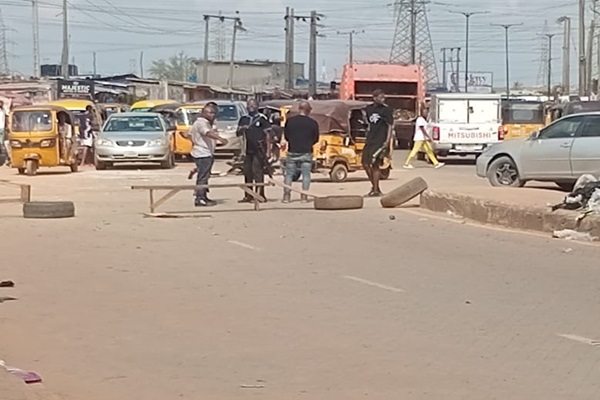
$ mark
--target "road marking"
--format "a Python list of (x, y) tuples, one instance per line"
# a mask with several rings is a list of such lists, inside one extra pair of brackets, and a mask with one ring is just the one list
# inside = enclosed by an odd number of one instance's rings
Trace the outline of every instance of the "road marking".
[(232, 240), (228, 240), (228, 243), (242, 247), (250, 250), (259, 251), (260, 249), (254, 246), (241, 242)]
[(347, 279), (370, 286), (390, 291), (397, 293), (403, 293), (404, 291), (402, 289), (385, 285), (375, 282), (356, 277), (352, 276), (343, 276), (344, 279)]
[(558, 336), (567, 339), (575, 341), (592, 346), (600, 346), (600, 341), (595, 340), (583, 337), (577, 335), (567, 334), (558, 334)]

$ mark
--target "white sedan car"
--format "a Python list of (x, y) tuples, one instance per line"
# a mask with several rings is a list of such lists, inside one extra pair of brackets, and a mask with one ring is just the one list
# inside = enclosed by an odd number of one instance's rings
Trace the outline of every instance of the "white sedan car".
[(477, 175), (488, 179), (492, 186), (504, 186), (521, 187), (528, 181), (536, 181), (555, 182), (560, 188), (570, 191), (576, 180), (583, 174), (589, 174), (596, 175), (600, 174), (600, 112), (595, 112), (570, 115), (558, 120), (534, 134), (529, 139), (507, 141), (491, 146), (477, 159), (476, 169)]

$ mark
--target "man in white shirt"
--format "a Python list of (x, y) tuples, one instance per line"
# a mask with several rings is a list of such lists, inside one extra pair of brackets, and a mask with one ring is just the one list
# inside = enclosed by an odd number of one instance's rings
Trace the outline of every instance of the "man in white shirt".
[(404, 168), (407, 169), (413, 169), (411, 162), (421, 150), (424, 150), (427, 155), (436, 169), (443, 167), (445, 164), (438, 161), (431, 145), (431, 139), (427, 131), (427, 124), (428, 110), (424, 106), (421, 111), (421, 116), (418, 117), (415, 124), (415, 130), (413, 138), (414, 145), (405, 163)]
[[(229, 142), (218, 135), (214, 123), (218, 110), (218, 108), (211, 104), (207, 104), (203, 109), (201, 115), (194, 123), (189, 132), (186, 136), (192, 140), (193, 144), (191, 155), (197, 167), (197, 176), (196, 185), (208, 185), (212, 167), (214, 162), (214, 153), (217, 141), (225, 145)], [(217, 203), (207, 197), (208, 192), (207, 188), (196, 190), (195, 197), (195, 206), (202, 207), (213, 206)]]

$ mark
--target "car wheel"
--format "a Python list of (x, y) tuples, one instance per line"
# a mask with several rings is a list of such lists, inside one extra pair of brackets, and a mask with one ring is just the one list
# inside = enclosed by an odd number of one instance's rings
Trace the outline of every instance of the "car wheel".
[(103, 162), (99, 161), (96, 161), (95, 164), (95, 169), (98, 170), (106, 170), (107, 168), (107, 164)]
[(504, 156), (496, 159), (489, 165), (487, 175), (490, 184), (495, 187), (522, 187), (526, 183), (520, 177), (516, 166), (513, 160), (509, 156)]
[(36, 175), (38, 167), (37, 161), (35, 160), (27, 160), (26, 162), (26, 166), (25, 171), (27, 176), (32, 176)]

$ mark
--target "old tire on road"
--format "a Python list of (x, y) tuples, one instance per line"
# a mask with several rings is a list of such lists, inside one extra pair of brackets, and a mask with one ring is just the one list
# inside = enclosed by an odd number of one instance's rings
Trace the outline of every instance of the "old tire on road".
[(347, 210), (362, 209), (364, 205), (364, 200), (362, 196), (330, 196), (326, 197), (318, 197), (314, 199), (314, 208), (317, 210)]
[(515, 163), (512, 158), (506, 156), (502, 156), (491, 162), (488, 167), (487, 174), (488, 179), (491, 185), (495, 187), (522, 187), (525, 185), (525, 181), (521, 180)]
[(383, 196), (380, 200), (381, 206), (385, 208), (395, 208), (413, 199), (423, 193), (429, 187), (424, 179), (417, 177), (393, 190), (393, 191)]
[(75, 216), (75, 207), (73, 202), (63, 201), (58, 202), (34, 202), (24, 203), (23, 208), (23, 214), (24, 218), (33, 219), (47, 219), (70, 218)]

